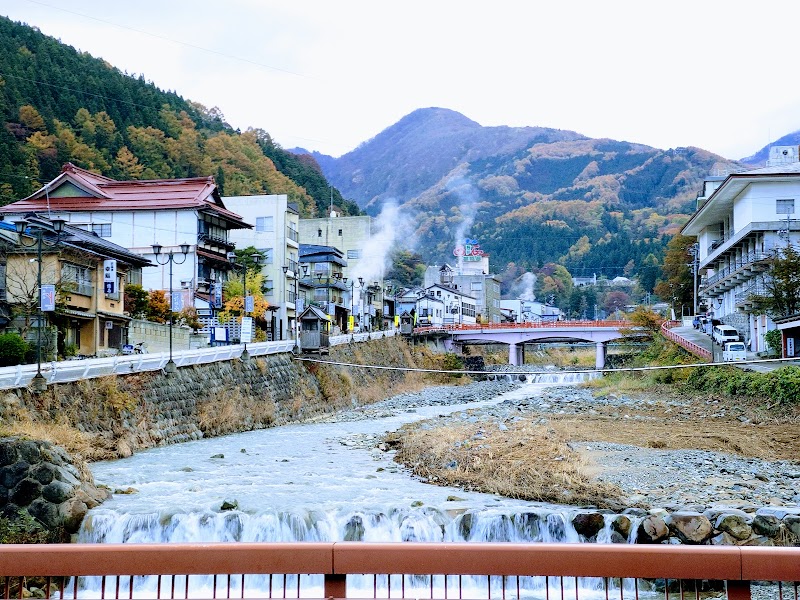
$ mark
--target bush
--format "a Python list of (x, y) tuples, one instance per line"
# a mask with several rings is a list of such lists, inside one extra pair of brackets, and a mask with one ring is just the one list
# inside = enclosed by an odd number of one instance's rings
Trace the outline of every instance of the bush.
[(783, 348), (782, 335), (778, 329), (769, 331), (765, 334), (764, 338), (770, 353), (778, 356), (782, 355)]
[(0, 366), (12, 366), (20, 364), (25, 361), (26, 354), (29, 349), (28, 343), (19, 335), (15, 333), (8, 333), (0, 335)]

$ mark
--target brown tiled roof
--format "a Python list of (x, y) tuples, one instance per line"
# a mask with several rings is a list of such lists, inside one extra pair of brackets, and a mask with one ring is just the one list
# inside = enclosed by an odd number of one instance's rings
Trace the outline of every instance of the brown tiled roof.
[[(116, 211), (178, 209), (195, 209), (216, 214), (240, 228), (251, 228), (239, 215), (225, 208), (212, 177), (173, 179), (117, 181), (67, 163), (59, 176), (27, 198), (0, 208), (0, 212), (11, 213), (24, 213), (41, 211), (47, 207), (52, 211)], [(85, 191), (93, 197), (80, 196), (68, 197), (50, 196), (48, 201), (48, 192), (56, 189), (66, 180)]]

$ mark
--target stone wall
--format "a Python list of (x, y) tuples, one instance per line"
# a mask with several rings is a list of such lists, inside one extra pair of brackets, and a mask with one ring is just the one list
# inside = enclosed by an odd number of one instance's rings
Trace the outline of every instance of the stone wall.
[(0, 543), (62, 542), (69, 540), (70, 535), (76, 533), (86, 512), (111, 496), (109, 492), (95, 487), (90, 472), (81, 468), (63, 449), (44, 441), (33, 441), (12, 437), (0, 439)]
[[(283, 424), (383, 399), (389, 390), (401, 390), (404, 385), (424, 384), (418, 375), (395, 371), (340, 367), (301, 361), (288, 353), (250, 359), (247, 363), (237, 360), (183, 368), (170, 375), (160, 372), (137, 373), (52, 385), (42, 394), (34, 395), (26, 390), (7, 392), (0, 402), (0, 419), (52, 423), (76, 429), (84, 434), (91, 449), (84, 458), (89, 460), (123, 457), (142, 449)], [(326, 361), (402, 366), (417, 366), (412, 351), (403, 339), (394, 337), (369, 342), (333, 347)]]

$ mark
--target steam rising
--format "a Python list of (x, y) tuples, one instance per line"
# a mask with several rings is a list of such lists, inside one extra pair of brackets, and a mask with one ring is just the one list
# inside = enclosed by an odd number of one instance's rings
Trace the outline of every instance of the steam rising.
[(388, 201), (383, 207), (380, 214), (374, 219), (372, 224), (373, 230), (370, 238), (363, 247), (362, 256), (350, 274), (356, 281), (360, 276), (366, 282), (382, 281), (390, 267), (390, 254), (397, 244), (401, 242), (404, 249), (412, 250), (414, 244), (412, 223), (404, 216), (396, 203)]
[(449, 179), (445, 186), (446, 190), (457, 198), (459, 202), (458, 209), (461, 219), (456, 228), (454, 241), (455, 245), (462, 244), (468, 235), (475, 220), (479, 198), (478, 192), (469, 180), (461, 175), (456, 175)]
[(536, 282), (536, 276), (532, 273), (526, 272), (514, 282), (511, 291), (511, 298), (527, 301), (534, 301), (535, 299), (534, 289)]

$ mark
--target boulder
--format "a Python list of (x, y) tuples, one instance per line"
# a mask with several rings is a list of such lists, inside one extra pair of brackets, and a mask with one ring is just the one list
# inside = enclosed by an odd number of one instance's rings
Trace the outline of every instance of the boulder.
[(605, 527), (605, 520), (602, 514), (593, 512), (589, 513), (579, 513), (574, 516), (572, 520), (573, 526), (578, 534), (589, 540), (594, 540), (599, 532)]
[(631, 520), (628, 516), (624, 515), (617, 515), (612, 521), (611, 525), (612, 531), (617, 533), (627, 539), (630, 534), (632, 524)]
[(711, 523), (706, 517), (698, 512), (675, 512), (666, 519), (666, 523), (670, 531), (678, 537), (683, 542), (689, 544), (699, 544), (707, 540), (713, 534), (713, 528)]
[(759, 512), (753, 519), (752, 524), (753, 532), (759, 535), (773, 538), (778, 535), (780, 528), (780, 520), (775, 516), (771, 514), (763, 514)]
[(715, 528), (720, 531), (728, 534), (737, 540), (747, 540), (752, 534), (752, 527), (750, 526), (748, 518), (738, 514), (720, 514), (715, 523)]
[(657, 515), (649, 515), (643, 519), (639, 525), (637, 532), (637, 543), (659, 543), (669, 537), (669, 530), (663, 518)]

